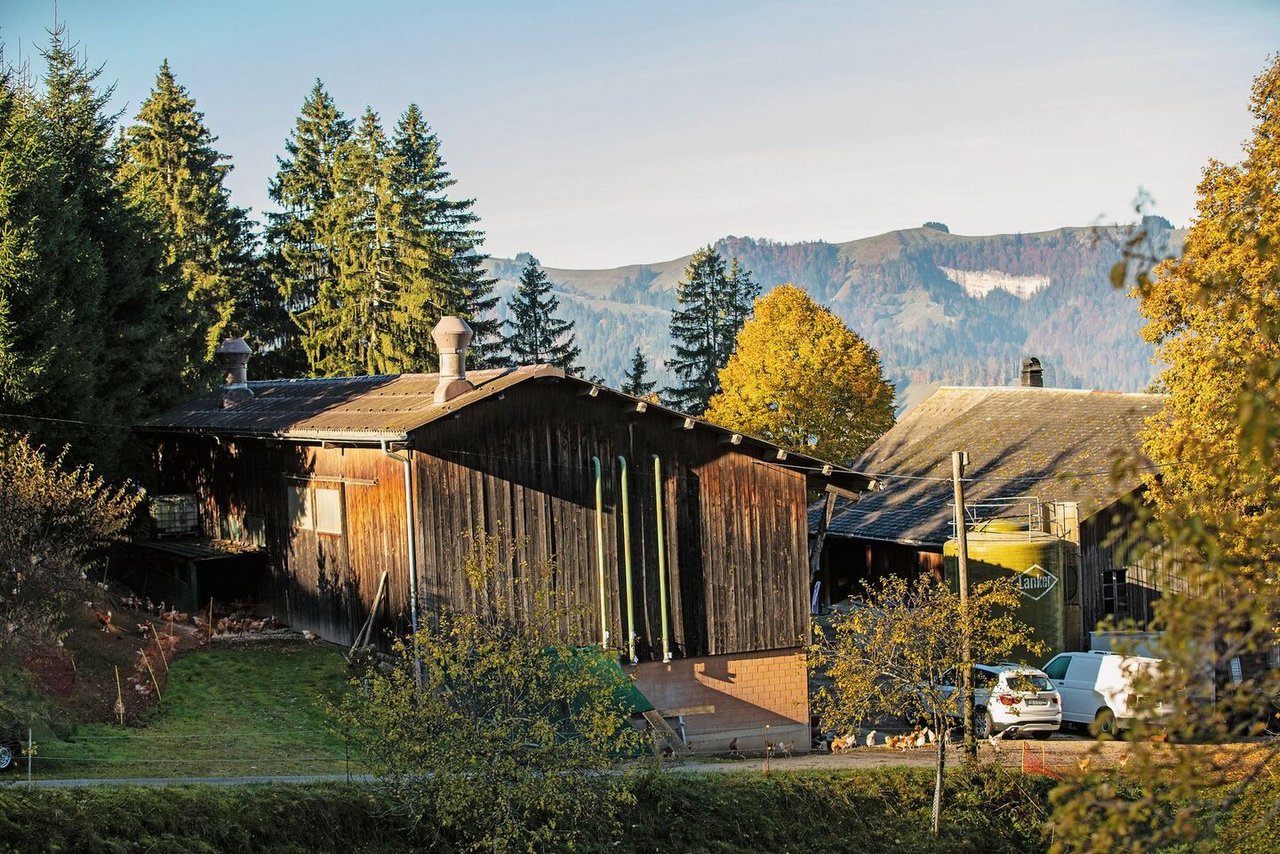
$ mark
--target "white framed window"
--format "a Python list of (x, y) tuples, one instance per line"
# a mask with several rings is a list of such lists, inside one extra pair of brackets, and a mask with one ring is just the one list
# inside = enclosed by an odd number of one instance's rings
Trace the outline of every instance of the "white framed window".
[(342, 491), (340, 486), (317, 486), (306, 483), (289, 485), (287, 489), (289, 521), (294, 531), (312, 531), (318, 533), (340, 535), (344, 532)]
[(313, 510), (314, 530), (319, 533), (343, 534), (342, 494), (340, 488), (330, 487), (316, 487), (313, 492)]

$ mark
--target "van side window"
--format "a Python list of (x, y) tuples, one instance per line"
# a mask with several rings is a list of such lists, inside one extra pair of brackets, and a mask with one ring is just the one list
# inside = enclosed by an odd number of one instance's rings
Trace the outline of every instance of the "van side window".
[(1070, 656), (1061, 656), (1051, 661), (1044, 669), (1045, 674), (1051, 679), (1056, 680), (1061, 680), (1065, 678), (1066, 672), (1070, 662)]

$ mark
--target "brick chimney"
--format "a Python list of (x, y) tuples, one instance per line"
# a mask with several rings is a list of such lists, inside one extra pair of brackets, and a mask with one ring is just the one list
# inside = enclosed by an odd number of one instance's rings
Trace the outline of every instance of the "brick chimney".
[(439, 379), (434, 395), (435, 403), (442, 404), (474, 388), (473, 384), (466, 378), (466, 369), (465, 365), (467, 348), (473, 336), (473, 330), (460, 316), (444, 316), (431, 332), (438, 351), (440, 363)]
[(224, 340), (217, 348), (216, 353), (219, 362), (226, 372), (222, 394), (221, 408), (228, 409), (253, 398), (254, 394), (247, 384), (247, 366), (252, 350), (243, 338), (230, 338)]
[(1043, 371), (1041, 363), (1039, 359), (1035, 357), (1028, 357), (1023, 359), (1021, 371), (1021, 386), (1026, 387), (1034, 387), (1039, 388), (1043, 387)]

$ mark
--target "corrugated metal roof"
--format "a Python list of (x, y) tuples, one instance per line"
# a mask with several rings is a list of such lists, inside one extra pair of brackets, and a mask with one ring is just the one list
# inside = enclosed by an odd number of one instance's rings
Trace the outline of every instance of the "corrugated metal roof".
[(214, 433), (218, 435), (272, 437), (309, 441), (369, 442), (406, 440), (408, 432), (528, 379), (540, 377), (564, 378), (564, 371), (548, 365), (469, 372), (468, 377), (477, 387), (438, 406), (433, 399), (439, 374), (408, 374), (380, 376), (255, 381), (248, 384), (255, 397), (224, 410), (220, 391), (172, 408), (138, 426), (143, 431)]
[[(1145, 420), (1161, 410), (1163, 396), (1044, 388), (1012, 387), (1008, 388), (941, 388), (911, 411), (852, 464), (853, 470), (878, 477), (884, 489), (863, 493), (858, 502), (840, 502), (829, 527), (830, 535), (917, 545), (941, 545), (951, 535), (951, 452), (968, 451), (966, 503), (1032, 495), (1043, 501), (1078, 501), (1081, 519), (1087, 518), (1138, 487), (1138, 478), (1131, 468), (1112, 476), (1117, 464), (1137, 460), (1147, 465), (1138, 436)], [(817, 515), (810, 513), (811, 528), (817, 525)]]
[[(380, 376), (255, 381), (248, 383), (255, 397), (224, 410), (220, 391), (175, 407), (139, 425), (143, 432), (186, 433), (283, 439), (306, 442), (369, 443), (406, 441), (412, 431), (526, 381), (536, 379), (562, 380), (575, 384), (593, 396), (603, 392), (643, 411), (660, 412), (727, 436), (739, 435), (734, 431), (566, 373), (552, 365), (534, 365), (515, 368), (466, 372), (475, 389), (437, 406), (433, 400), (439, 374), (411, 374)], [(841, 466), (801, 453), (786, 450), (764, 439), (743, 434), (742, 438), (765, 450), (767, 458), (760, 462), (800, 470), (816, 485), (833, 483), (854, 491), (867, 487), (866, 479)]]

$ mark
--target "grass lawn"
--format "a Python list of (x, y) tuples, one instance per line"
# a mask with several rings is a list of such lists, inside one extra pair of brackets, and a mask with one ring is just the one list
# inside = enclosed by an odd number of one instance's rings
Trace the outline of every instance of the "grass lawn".
[[(324, 703), (346, 690), (346, 666), (339, 647), (324, 644), (274, 643), (207, 649), (182, 656), (172, 663), (162, 702), (140, 725), (85, 724), (66, 740), (51, 736), (38, 740), (35, 768), (40, 777), (249, 776), (263, 774), (327, 774), (347, 771), (345, 741), (330, 734)], [(352, 772), (363, 771), (353, 763)]]

